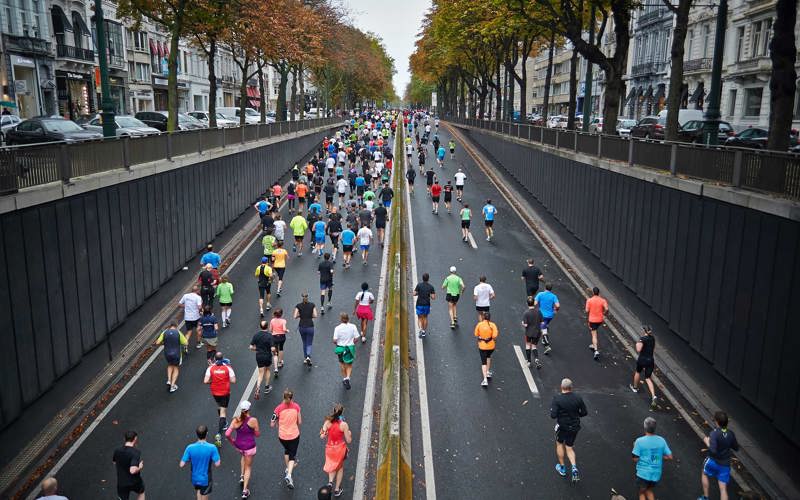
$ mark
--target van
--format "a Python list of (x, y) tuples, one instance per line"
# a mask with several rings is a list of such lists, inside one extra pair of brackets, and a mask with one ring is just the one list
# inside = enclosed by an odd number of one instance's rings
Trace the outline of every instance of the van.
[[(703, 121), (704, 117), (704, 113), (702, 110), (690, 109), (679, 109), (678, 120), (679, 126), (682, 126), (689, 121), (696, 120)], [(668, 111), (669, 110), (665, 109), (660, 111), (657, 116), (666, 120)]]

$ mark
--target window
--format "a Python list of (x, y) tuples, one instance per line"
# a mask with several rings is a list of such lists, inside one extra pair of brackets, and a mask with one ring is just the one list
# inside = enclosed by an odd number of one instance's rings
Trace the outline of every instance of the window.
[(14, 26), (14, 21), (11, 9), (7, 7), (5, 10), (6, 12), (7, 31), (8, 33), (13, 35), (15, 33)]
[(21, 11), (20, 14), (22, 26), (22, 30), (23, 36), (29, 36), (29, 28), (27, 14), (25, 11)]
[(767, 19), (762, 21), (763, 27), (763, 40), (760, 55), (769, 55), (769, 45), (771, 41), (772, 33), (772, 19)]
[(751, 25), (751, 44), (750, 51), (751, 57), (755, 57), (760, 55), (760, 50), (762, 39), (762, 26), (761, 22), (756, 22)]
[(728, 112), (728, 116), (733, 117), (735, 116), (736, 107), (737, 89), (730, 89), (729, 91)]
[(709, 48), (711, 44), (710, 35), (710, 24), (705, 24), (702, 28), (702, 58), (706, 58), (709, 57)]
[(745, 91), (744, 116), (751, 117), (760, 117), (763, 88), (747, 88)]
[(129, 30), (128, 32), (129, 36), (129, 44), (133, 49), (141, 51), (148, 51), (147, 40), (147, 36), (146, 32)]
[(745, 30), (744, 26), (737, 27), (736, 48), (735, 61), (738, 62), (743, 59)]
[(140, 81), (148, 81), (150, 78), (150, 68), (148, 64), (142, 63), (136, 63), (135, 72), (136, 79)]
[(135, 71), (135, 65), (133, 61), (129, 61), (128, 66), (128, 72), (132, 80), (136, 80)]

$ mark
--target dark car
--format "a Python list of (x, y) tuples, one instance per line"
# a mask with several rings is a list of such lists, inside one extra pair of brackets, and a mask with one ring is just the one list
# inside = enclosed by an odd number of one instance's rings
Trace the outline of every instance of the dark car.
[[(167, 125), (168, 111), (156, 111), (154, 112), (137, 112), (135, 118), (143, 122), (147, 125), (163, 132), (167, 130)], [(183, 113), (178, 113), (178, 130), (188, 130), (206, 128), (200, 121)]]
[(5, 135), (7, 144), (12, 145), (32, 144), (41, 143), (65, 141), (69, 142), (104, 138), (101, 133), (85, 130), (74, 122), (61, 118), (48, 116), (31, 118), (22, 122), (14, 128), (7, 131)]
[(749, 148), (762, 149), (766, 148), (769, 134), (767, 129), (752, 127), (744, 130), (726, 140), (725, 144), (730, 146), (745, 147)]
[[(678, 140), (683, 142), (704, 143), (704, 133), (705, 121), (701, 120), (690, 120), (678, 129)], [(725, 143), (728, 138), (735, 135), (733, 128), (728, 122), (719, 121), (718, 141), (719, 145)]]
[(666, 123), (666, 118), (660, 118), (657, 116), (648, 116), (639, 120), (637, 124), (630, 129), (630, 136), (635, 137), (649, 139), (664, 139), (664, 135)]

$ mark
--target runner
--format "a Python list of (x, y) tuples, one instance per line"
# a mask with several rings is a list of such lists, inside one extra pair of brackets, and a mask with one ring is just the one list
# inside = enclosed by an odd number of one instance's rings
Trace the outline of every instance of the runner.
[(353, 247), (356, 237), (356, 233), (352, 229), (352, 224), (348, 223), (346, 229), (342, 232), (341, 237), (342, 241), (343, 261), (343, 266), (345, 269), (351, 267), (352, 253)]
[(221, 308), (222, 327), (229, 327), (231, 323), (230, 320), (231, 312), (233, 301), (234, 288), (227, 275), (221, 278), (221, 282), (216, 289), (215, 295), (219, 300)]
[(313, 250), (319, 259), (322, 256), (325, 244), (325, 237), (327, 229), (327, 225), (322, 219), (315, 221), (312, 227), (314, 236), (314, 248)]
[(354, 315), (361, 321), (361, 342), (366, 344), (366, 334), (369, 321), (373, 321), (374, 317), (371, 305), (375, 300), (374, 295), (370, 292), (368, 283), (365, 282), (361, 284), (361, 291), (356, 295), (354, 307)]
[(704, 462), (701, 479), (703, 494), (697, 500), (709, 500), (710, 478), (716, 478), (720, 492), (720, 500), (728, 500), (727, 485), (730, 480), (730, 462), (732, 455), (732, 451), (739, 451), (739, 445), (734, 432), (727, 429), (728, 423), (728, 415), (722, 411), (717, 411), (714, 415), (715, 427), (708, 436), (703, 438), (708, 450), (707, 457)]
[(426, 156), (425, 149), (422, 147), (420, 147), (418, 153), (418, 165), (420, 170), (420, 174), (422, 174), (426, 172), (425, 168)]
[(488, 387), (488, 381), (492, 378), (493, 374), (491, 370), (491, 358), (496, 346), (496, 340), (499, 334), (498, 329), (495, 323), (491, 322), (491, 314), (487, 311), (481, 316), (474, 330), (474, 335), (478, 340), (478, 347), (480, 356), (483, 379), (481, 383), (482, 387)]
[[(288, 183), (287, 188), (287, 195), (288, 207), (289, 213), (294, 213), (296, 208), (296, 202), (297, 194), (296, 196), (297, 183), (295, 178)], [(293, 173), (294, 176), (294, 170)]]
[(284, 346), (286, 340), (286, 336), (288, 332), (286, 320), (283, 317), (283, 312), (282, 308), (276, 308), (273, 312), (273, 317), (270, 321), (269, 328), (272, 335), (273, 372), (277, 379), (279, 371), (283, 366)]
[(66, 496), (58, 495), (58, 482), (56, 478), (51, 476), (52, 477), (46, 477), (42, 482), (40, 488), (40, 496), (37, 497), (36, 500), (68, 500)]
[(274, 212), (271, 210), (261, 215), (260, 214), (260, 218), (262, 229), (266, 234), (274, 230), (274, 215), (273, 217)]
[[(241, 499), (249, 498), (250, 494), (249, 486), (252, 468), (252, 464), (257, 451), (256, 440), (260, 435), (259, 421), (250, 415), (251, 403), (246, 400), (240, 403), (239, 408), (241, 414), (233, 419), (225, 434), (227, 439), (241, 455), (240, 464), (240, 478), (239, 483), (242, 490)], [(235, 433), (235, 437), (231, 436)]]
[(358, 337), (358, 331), (355, 325), (349, 322), (349, 316), (345, 313), (340, 313), (340, 324), (335, 327), (333, 335), (333, 342), (336, 347), (334, 351), (339, 360), (342, 378), (342, 383), (347, 390), (351, 389), (350, 377), (355, 356), (355, 341)]
[(295, 189), (297, 195), (298, 207), (298, 213), (302, 213), (304, 211), (305, 207), (306, 198), (308, 194), (309, 190), (308, 186), (301, 175), (301, 177), (298, 184)]
[(209, 365), (213, 364), (213, 360), (217, 352), (216, 347), (218, 343), (218, 337), (219, 325), (216, 316), (213, 314), (211, 306), (205, 306), (200, 321), (200, 327), (202, 331), (202, 341), (197, 345), (202, 346), (204, 341), (207, 347), (207, 362)]
[(599, 361), (598, 330), (600, 326), (604, 323), (604, 316), (608, 311), (608, 304), (606, 300), (600, 296), (600, 291), (598, 287), (594, 287), (592, 291), (594, 295), (586, 301), (585, 311), (588, 317), (588, 324), (590, 331), (592, 342), (589, 346), (590, 350), (594, 351), (593, 357), (595, 361)]
[(406, 172), (406, 177), (409, 189), (409, 193), (412, 197), (414, 193), (414, 184), (416, 176), (416, 171), (410, 163)]
[(633, 383), (629, 384), (629, 388), (636, 394), (639, 390), (641, 378), (643, 378), (648, 388), (651, 398), (650, 410), (655, 410), (657, 406), (657, 398), (655, 394), (655, 389), (651, 378), (654, 368), (654, 352), (656, 341), (652, 334), (652, 328), (648, 325), (642, 325), (643, 334), (636, 344), (636, 349), (638, 356), (636, 370), (633, 376)]
[(259, 330), (253, 337), (250, 344), (249, 349), (255, 352), (258, 376), (254, 396), (256, 400), (260, 400), (260, 389), (262, 381), (264, 381), (264, 393), (269, 394), (272, 390), (270, 383), (270, 367), (272, 364), (272, 336), (269, 331), (268, 322), (262, 319), (259, 324)]
[(274, 234), (277, 243), (283, 244), (285, 239), (285, 234), (287, 226), (280, 213), (276, 213), (274, 219)]
[(362, 225), (357, 234), (359, 242), (359, 246), (362, 253), (362, 263), (365, 267), (368, 263), (368, 259), (369, 249), (373, 236), (372, 230), (370, 229), (369, 225)]
[(540, 269), (534, 265), (534, 259), (530, 258), (527, 261), (527, 266), (522, 272), (521, 280), (524, 280), (526, 289), (526, 297), (532, 298), (537, 295), (540, 281), (542, 281), (544, 277)]
[(331, 242), (331, 262), (335, 264), (338, 252), (339, 240), (342, 230), (341, 215), (336, 207), (334, 207), (329, 215), (329, 221), (327, 225), (327, 232)]
[(569, 378), (565, 378), (561, 381), (560, 394), (554, 395), (550, 407), (550, 416), (557, 421), (555, 428), (556, 450), (558, 462), (555, 467), (556, 471), (564, 478), (567, 474), (565, 463), (565, 453), (571, 464), (571, 480), (576, 483), (579, 479), (574, 443), (580, 428), (580, 418), (588, 415), (584, 401), (580, 396), (572, 392), (573, 384)]
[(220, 447), (222, 443), (221, 440), (223, 432), (227, 429), (227, 421), (226, 414), (230, 399), (231, 384), (236, 382), (236, 377), (229, 360), (225, 359), (222, 352), (218, 351), (215, 355), (213, 364), (207, 368), (204, 378), (204, 383), (210, 385), (210, 391), (216, 402), (218, 407), (219, 422), (218, 425), (218, 433), (215, 437), (216, 446)]
[(328, 302), (328, 309), (332, 308), (331, 302), (333, 290), (333, 281), (334, 267), (332, 262), (330, 253), (325, 252), (323, 261), (318, 266), (320, 288), (321, 314), (325, 315), (325, 299), (327, 294)]
[(254, 209), (256, 209), (260, 217), (265, 215), (269, 212), (271, 205), (267, 200), (267, 195), (263, 195), (259, 201), (254, 204)]
[(206, 441), (208, 430), (205, 425), (201, 425), (196, 428), (197, 442), (187, 446), (182, 456), (179, 466), (183, 468), (188, 462), (191, 467), (191, 481), (197, 495), (197, 500), (208, 500), (213, 488), (212, 472), (211, 464), (218, 468), (221, 464), (220, 456), (217, 447), (211, 444)]
[[(141, 456), (140, 450), (136, 448), (138, 441), (138, 434), (134, 431), (130, 430), (125, 433), (124, 437), (125, 441), (122, 447), (117, 448), (113, 453), (112, 461), (115, 465), (117, 473), (117, 493), (119, 500), (129, 500), (131, 493), (136, 493), (136, 500), (145, 500), (145, 486), (141, 474), (144, 465)], [(55, 498), (53, 497), (43, 497), (46, 498)]]
[(344, 206), (345, 198), (349, 185), (348, 180), (341, 177), (336, 182), (336, 190), (338, 194), (338, 205), (340, 209)]
[(355, 179), (355, 187), (357, 199), (359, 204), (361, 204), (363, 200), (363, 196), (366, 190), (366, 180), (364, 175), (359, 173)]
[(463, 242), (469, 242), (471, 221), (472, 213), (469, 204), (464, 204), (463, 208), (460, 211), (461, 222), (462, 238)]
[(283, 247), (283, 242), (279, 240), (277, 246), (273, 252), (272, 261), (273, 265), (272, 266), (274, 271), (278, 276), (278, 287), (276, 293), (277, 297), (281, 296), (283, 281), (287, 263), (289, 256), (288, 252)]
[(451, 214), (452, 196), (453, 190), (452, 181), (448, 180), (446, 184), (443, 187), (444, 197), (444, 201), (448, 214)]
[(431, 168), (430, 168), (424, 172), (426, 179), (427, 190), (428, 194), (431, 194), (431, 189), (432, 185), (436, 182), (436, 175), (433, 169)]
[(538, 354), (538, 342), (541, 335), (541, 331), (540, 327), (542, 322), (541, 314), (535, 304), (533, 297), (528, 297), (527, 302), (528, 308), (523, 315), (522, 321), (522, 325), (524, 329), (525, 345), (525, 353), (527, 361), (527, 365), (531, 367), (531, 353), (533, 353), (535, 364), (537, 369), (541, 369), (541, 365)]
[(326, 209), (329, 213), (333, 206), (334, 200), (334, 196), (338, 190), (335, 185), (335, 181), (333, 177), (329, 177), (323, 188), (323, 192), (325, 193), (325, 203)]
[(442, 191), (442, 187), (439, 183), (438, 178), (433, 177), (432, 185), (429, 186), (429, 192), (431, 196), (432, 204), (432, 213), (438, 215), (439, 202), (441, 193)]
[(415, 310), (419, 328), (419, 337), (423, 338), (427, 335), (428, 317), (430, 313), (431, 301), (436, 299), (435, 288), (429, 282), (429, 274), (425, 272), (422, 276), (422, 282), (417, 284), (412, 295), (417, 296)]
[(218, 269), (221, 263), (221, 258), (219, 254), (213, 251), (213, 244), (208, 244), (206, 254), (205, 252), (201, 258), (200, 263), (202, 267), (206, 267), (207, 264), (210, 264), (213, 269)]
[(317, 309), (314, 303), (309, 302), (308, 292), (302, 292), (302, 301), (296, 305), (293, 314), (293, 319), (299, 319), (298, 327), (298, 331), (301, 337), (303, 345), (303, 352), (304, 362), (310, 369), (312, 366), (311, 358), (312, 354), (312, 347), (314, 335), (314, 320), (317, 316)]
[(380, 197), (383, 206), (387, 209), (391, 207), (392, 200), (394, 196), (394, 191), (389, 185), (388, 177), (383, 183), (383, 186), (380, 192)]
[(446, 300), (448, 304), (448, 311), (450, 319), (450, 325), (451, 329), (455, 329), (458, 323), (457, 310), (457, 303), (465, 287), (463, 280), (456, 274), (457, 270), (455, 266), (451, 266), (449, 270), (449, 274), (444, 280), (441, 288), (446, 291)]
[(320, 431), (320, 439), (327, 439), (325, 450), (325, 461), (323, 469), (328, 475), (328, 487), (332, 489), (334, 497), (339, 497), (343, 495), (342, 483), (344, 468), (344, 462), (348, 454), (348, 449), (347, 445), (352, 442), (352, 432), (342, 416), (344, 409), (342, 405), (337, 403), (333, 408), (331, 415), (327, 416)]
[(437, 151), (437, 161), (440, 168), (444, 168), (444, 162), (446, 155), (446, 151), (443, 145), (439, 145)]
[(552, 284), (548, 283), (545, 286), (545, 291), (537, 293), (534, 298), (534, 303), (538, 308), (542, 319), (540, 324), (540, 328), (542, 335), (542, 341), (545, 348), (544, 354), (548, 355), (552, 350), (548, 332), (549, 332), (549, 325), (556, 313), (560, 308), (559, 298), (552, 291)]
[(636, 468), (636, 482), (638, 487), (640, 500), (655, 500), (654, 488), (661, 479), (663, 467), (663, 460), (673, 460), (672, 453), (665, 439), (655, 434), (657, 424), (655, 418), (647, 417), (644, 422), (645, 435), (636, 439), (632, 450), (633, 461)]
[(497, 213), (497, 209), (492, 203), (491, 199), (487, 199), (486, 203), (482, 209), (482, 213), (484, 218), (485, 229), (486, 235), (486, 242), (491, 241), (494, 235), (493, 225), (495, 217)]
[(202, 300), (204, 306), (212, 307), (215, 294), (215, 288), (217, 284), (217, 279), (212, 263), (206, 263), (197, 280), (200, 286), (200, 293)]
[(455, 184), (456, 189), (457, 201), (462, 202), (463, 200), (463, 192), (465, 184), (465, 181), (467, 177), (465, 173), (459, 168), (457, 172), (454, 174)]
[(177, 381), (182, 360), (183, 348), (188, 344), (188, 340), (179, 330), (176, 323), (172, 322), (166, 330), (162, 331), (156, 340), (155, 345), (164, 345), (164, 354), (167, 364), (167, 384), (169, 392), (172, 393), (178, 390)]
[[(264, 316), (264, 309), (269, 310), (271, 309), (271, 305), (270, 301), (271, 295), (271, 287), (273, 271), (269, 264), (270, 259), (265, 255), (261, 260), (261, 264), (256, 269), (254, 275), (258, 281), (259, 298), (258, 301), (260, 316), (262, 319)], [(266, 307), (264, 302), (266, 297)]]
[(284, 460), (286, 468), (284, 472), (284, 482), (289, 489), (294, 489), (292, 474), (297, 462), (296, 457), (299, 445), (300, 435), (300, 427), (302, 423), (301, 407), (293, 400), (293, 392), (288, 388), (283, 391), (283, 401), (274, 410), (270, 423), (270, 427), (278, 426), (278, 434), (279, 440), (284, 449)]
[(456, 145), (455, 141), (451, 139), (448, 144), (449, 149), (450, 153), (450, 158), (451, 160), (455, 160), (455, 151)]
[(384, 245), (384, 241), (385, 229), (388, 215), (388, 211), (386, 205), (380, 205), (373, 210), (378, 239), (382, 247)]
[(201, 330), (198, 325), (202, 311), (202, 299), (198, 293), (200, 289), (197, 285), (193, 285), (191, 291), (183, 295), (179, 302), (179, 307), (183, 308), (184, 314), (184, 321), (185, 335), (188, 342), (193, 331), (196, 333), (197, 349), (201, 348), (203, 344), (201, 334)]
[(475, 310), (476, 309), (478, 316), (478, 321), (482, 320), (483, 316), (490, 312), (491, 299), (495, 298), (495, 293), (492, 286), (486, 282), (487, 278), (483, 275), (479, 277), (479, 284), (474, 287), (473, 298), (476, 304)]

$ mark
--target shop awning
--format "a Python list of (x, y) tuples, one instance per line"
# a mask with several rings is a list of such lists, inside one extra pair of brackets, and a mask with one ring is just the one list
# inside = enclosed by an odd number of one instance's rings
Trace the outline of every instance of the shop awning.
[(665, 96), (665, 84), (659, 84), (657, 88), (656, 95), (655, 93), (654, 99), (657, 101)]
[(247, 95), (251, 98), (253, 98), (257, 100), (260, 100), (260, 93), (258, 88), (254, 86), (248, 86), (247, 89)]
[(642, 87), (638, 87), (636, 95), (636, 97), (641, 97), (643, 94), (643, 89)]
[(158, 47), (159, 57), (163, 58), (164, 56), (165, 58), (165, 47), (163, 42), (159, 41), (158, 43)]
[(0, 106), (5, 107), (12, 108), (16, 108), (17, 106), (16, 102), (12, 101), (0, 101)]
[(150, 39), (149, 42), (150, 49), (151, 55), (158, 55), (158, 49), (156, 45), (156, 42), (152, 39)]
[(89, 35), (91, 34), (91, 30), (86, 24), (82, 16), (77, 12), (73, 10), (72, 17), (73, 15), (73, 20), (77, 26), (75, 27), (83, 33)]
[(55, 5), (51, 8), (52, 14), (52, 18), (54, 26), (54, 33), (62, 33), (66, 30), (72, 32), (73, 28), (68, 18), (60, 6)]
[(653, 89), (652, 85), (649, 85), (644, 95), (645, 98), (649, 98), (653, 96)]
[(626, 98), (626, 105), (630, 105), (631, 101), (635, 98), (636, 94), (636, 87), (632, 88)]
[(702, 80), (695, 89), (690, 98), (689, 97), (689, 102), (695, 102), (702, 97), (704, 90), (704, 83)]
[(251, 99), (248, 101), (250, 106), (255, 109), (258, 109), (260, 106), (260, 99)]

